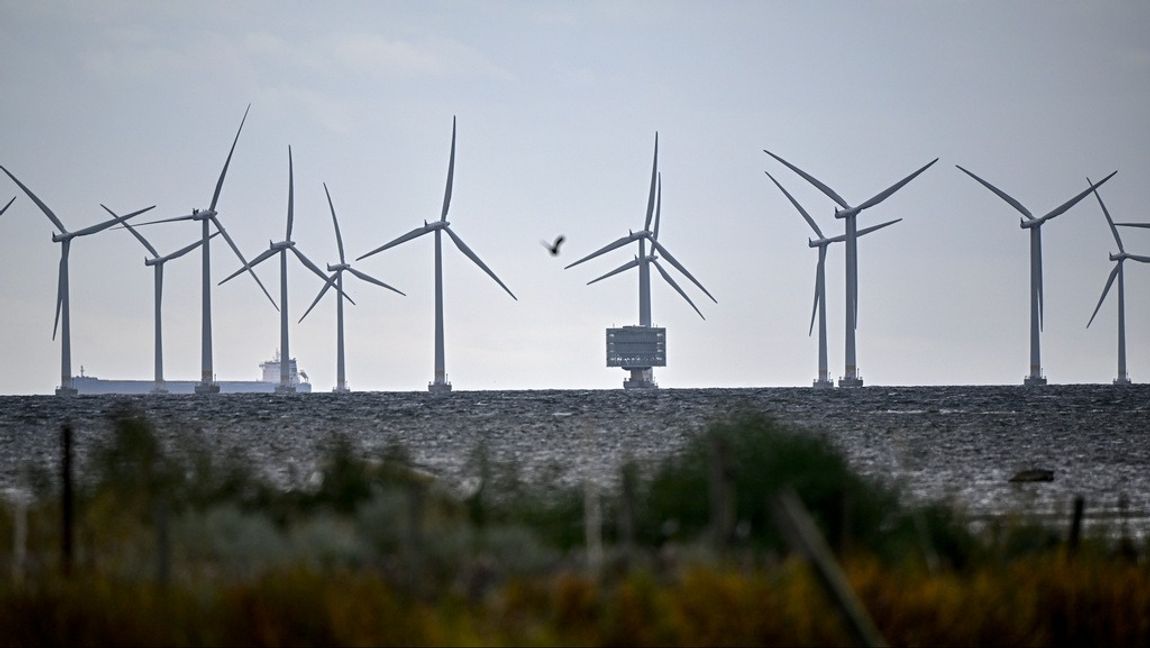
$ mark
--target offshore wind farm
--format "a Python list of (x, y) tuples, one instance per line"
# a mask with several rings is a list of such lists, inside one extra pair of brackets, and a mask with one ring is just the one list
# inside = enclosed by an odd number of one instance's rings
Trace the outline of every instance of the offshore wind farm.
[[(220, 223), (216, 206), (241, 133), (251, 108), (249, 103), (227, 155), (208, 209), (194, 209), (190, 214), (150, 221), (139, 226), (168, 226), (189, 220), (202, 223), (202, 238), (163, 258), (128, 220), (151, 210), (153, 206), (122, 216), (101, 204), (112, 219), (70, 232), (40, 198), (3, 165), (0, 169), (59, 230), (51, 238), (61, 246), (53, 340), (62, 320), (59, 396), (77, 396), (72, 370), (69, 289), (69, 256), (71, 240), (114, 228), (127, 230), (152, 256), (144, 264), (154, 268), (154, 395), (164, 394), (161, 307), (164, 263), (200, 248), (202, 261), (201, 379), (194, 391), (208, 395), (221, 391), (212, 368), (211, 284), (210, 240), (220, 234), (242, 265), (217, 283), (222, 286), (245, 272), (253, 278), (280, 316), (277, 357), (282, 356), (275, 392), (294, 393), (299, 378), (291, 372), (290, 333), (314, 308), (330, 288), (335, 287), (337, 303), (336, 341), (337, 379), (334, 392), (348, 391), (345, 367), (343, 301), (354, 303), (343, 291), (343, 272), (402, 295), (401, 291), (351, 267), (346, 261), (336, 211), (325, 183), (324, 192), (335, 229), (340, 264), (328, 266), (329, 275), (299, 249), (292, 235), (295, 219), (295, 175), (292, 148), (288, 146), (288, 183), (285, 238), (248, 260)], [(606, 330), (606, 367), (620, 367), (629, 372), (623, 389), (655, 389), (654, 367), (667, 367), (667, 329), (653, 325), (650, 272), (651, 268), (704, 320), (703, 312), (659, 262), (660, 257), (716, 304), (718, 300), (659, 240), (662, 206), (662, 174), (659, 168), (659, 137), (656, 131), (643, 227), (563, 266), (566, 270), (636, 242), (638, 246), (634, 259), (588, 282), (588, 286), (632, 269), (638, 269), (638, 324)], [(765, 173), (818, 237), (807, 242), (819, 251), (813, 307), (808, 336), (819, 318), (818, 371), (813, 388), (834, 387), (828, 368), (825, 272), (828, 247), (837, 241), (845, 244), (844, 369), (838, 388), (858, 388), (864, 385), (857, 361), (858, 303), (858, 238), (904, 220), (899, 218), (859, 229), (855, 220), (862, 211), (877, 207), (936, 163), (938, 157), (865, 201), (853, 206), (827, 185), (774, 152), (763, 151), (835, 202), (834, 217), (844, 222), (844, 234), (827, 238), (810, 214), (772, 174)], [(1144, 263), (1149, 257), (1127, 253), (1098, 190), (1119, 172), (1112, 172), (1039, 217), (1007, 193), (958, 164), (956, 168), (1002, 199), (1021, 214), (1020, 227), (1030, 231), (1030, 367), (1022, 385), (1036, 388), (1048, 384), (1042, 366), (1040, 337), (1045, 319), (1041, 228), (1046, 222), (1065, 213), (1093, 192), (1119, 248), (1114, 267), (1086, 327), (1094, 321), (1114, 279), (1118, 278), (1118, 377), (1112, 382), (1116, 387), (1130, 384), (1126, 358), (1125, 296), (1123, 263), (1128, 259)], [(453, 116), (446, 185), (439, 217), (359, 256), (357, 262), (430, 233), (434, 235), (433, 377), (427, 390), (436, 395), (452, 392), (446, 369), (442, 233), (446, 233), (458, 250), (517, 302), (515, 294), (452, 229), (448, 217), (454, 185), (458, 123)], [(288, 252), (321, 281), (320, 291), (296, 323), (289, 316)], [(274, 300), (254, 270), (263, 262), (278, 256), (280, 264), (280, 299)], [(103, 383), (97, 393), (116, 393), (115, 383)], [(552, 257), (558, 256), (562, 235), (553, 247), (545, 245)]]

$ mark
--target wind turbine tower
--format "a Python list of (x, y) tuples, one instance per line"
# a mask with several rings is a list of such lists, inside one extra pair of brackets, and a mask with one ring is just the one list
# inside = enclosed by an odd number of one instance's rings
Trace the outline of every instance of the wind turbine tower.
[(845, 317), (845, 371), (838, 383), (840, 387), (863, 387), (863, 380), (858, 370), (856, 355), (856, 337), (858, 313), (857, 240), (860, 234), (856, 222), (856, 217), (863, 211), (879, 204), (938, 161), (937, 157), (908, 176), (857, 206), (851, 206), (828, 186), (770, 151), (763, 151), (802, 177), (836, 203), (835, 218), (844, 220), (845, 226), (844, 241), (846, 245), (846, 275), (845, 288), (846, 296)]
[(1098, 313), (1100, 308), (1116, 278), (1118, 282), (1118, 371), (1117, 378), (1113, 381), (1113, 385), (1130, 385), (1131, 381), (1127, 372), (1126, 353), (1125, 322), (1124, 262), (1128, 259), (1144, 263), (1150, 263), (1150, 256), (1143, 256), (1126, 253), (1118, 231), (1095, 185), (1086, 179), (1099, 203), (1119, 250), (1118, 254), (1110, 254), (1109, 258), (1115, 265), (1108, 278), (1098, 303), (1087, 325), (1088, 329)]
[(429, 224), (425, 220), (423, 225), (357, 258), (358, 261), (428, 233), (434, 233), (435, 249), (434, 259), (435, 291), (434, 371), (433, 380), (427, 387), (431, 393), (445, 393), (451, 391), (451, 385), (448, 381), (445, 366), (442, 262), (442, 233), (446, 233), (458, 249), (488, 275), (517, 302), (517, 298), (507, 287), (453, 231), (446, 219), (449, 209), (452, 193), (456, 138), (456, 122), (453, 116), (452, 139), (448, 173), (440, 220)]
[[(665, 281), (704, 319), (702, 313), (666, 270), (658, 263), (659, 255), (685, 276), (713, 301), (718, 302), (688, 270), (658, 241), (661, 209), (661, 175), (658, 170), (658, 134), (656, 131), (650, 187), (643, 231), (633, 232), (568, 265), (566, 269), (634, 242), (638, 242), (638, 254), (633, 260), (589, 282), (589, 285), (636, 267), (639, 269), (639, 325), (606, 329), (607, 367), (620, 367), (630, 372), (630, 377), (624, 381), (624, 389), (647, 389), (658, 388), (653, 376), (653, 367), (666, 366), (666, 345), (665, 328), (652, 326), (651, 310), (650, 267), (654, 267)], [(646, 242), (651, 242), (652, 249), (649, 255), (646, 249)]]
[(288, 198), (286, 236), (283, 241), (276, 243), (269, 242), (269, 248), (226, 278), (220, 281), (221, 285), (246, 271), (251, 271), (256, 265), (278, 254), (280, 263), (280, 374), (280, 382), (276, 389), (276, 393), (295, 393), (295, 387), (291, 380), (291, 358), (289, 344), (287, 255), (289, 250), (308, 269), (318, 276), (326, 284), (329, 280), (322, 270), (300, 251), (292, 239), (292, 233), (294, 221), (294, 174), (291, 149), (289, 145), (289, 189)]
[[(825, 280), (825, 264), (827, 249), (832, 243), (844, 242), (846, 238), (845, 234), (829, 238), (825, 237), (814, 220), (789, 192), (767, 171), (768, 176), (799, 212), (818, 238), (808, 240), (809, 247), (818, 249), (818, 258), (814, 300), (808, 335), (813, 331), (816, 314), (818, 315), (819, 329), (818, 356), (818, 376), (813, 382), (813, 387), (819, 389), (834, 388), (834, 382), (830, 379), (828, 368), (826, 315)], [(858, 235), (862, 236), (901, 221), (903, 219), (897, 219), (859, 230)]]
[(405, 296), (403, 292), (354, 268), (346, 261), (343, 242), (335, 211), (326, 183), (324, 183), (325, 194), (329, 204), (336, 236), (340, 262), (334, 265), (328, 263), (327, 270), (333, 273), (299, 321), (302, 322), (334, 284), (337, 289), (337, 356), (336, 360), (337, 370), (337, 383), (334, 392), (343, 393), (350, 391), (347, 385), (344, 340), (344, 319), (343, 300), (339, 295), (347, 296), (343, 293), (343, 275), (345, 271), (362, 280), (382, 287)]
[(60, 232), (52, 235), (53, 242), (61, 243), (61, 257), (59, 265), (58, 286), (53, 333), (54, 340), (58, 329), (61, 333), (61, 384), (56, 390), (57, 396), (74, 396), (78, 392), (73, 386), (71, 366), (69, 274), (69, 257), (71, 243), (73, 239), (97, 233), (153, 209), (154, 205), (127, 215), (114, 218), (70, 233), (50, 208), (44, 203), (26, 186), (4, 167), (0, 166), (1, 170), (27, 195), (48, 218)]
[(1040, 386), (1048, 384), (1042, 372), (1040, 338), (1043, 325), (1044, 298), (1043, 294), (1042, 245), (1041, 228), (1046, 222), (1067, 211), (1095, 189), (1103, 184), (1117, 173), (1116, 171), (1041, 217), (1036, 217), (1016, 199), (961, 166), (955, 165), (958, 169), (972, 178), (1010, 205), (1021, 214), (1020, 227), (1030, 231), (1030, 371), (1022, 383), (1027, 386)]
[[(145, 258), (145, 265), (153, 268), (154, 272), (154, 385), (151, 393), (161, 394), (167, 393), (163, 373), (162, 314), (163, 270), (166, 262), (183, 256), (201, 246), (203, 241), (199, 240), (163, 257), (155, 249), (133, 226), (126, 222), (123, 225), (145, 248), (151, 254), (151, 258)], [(115, 217), (115, 213), (105, 206), (101, 205), (108, 213)], [(211, 235), (216, 236), (218, 232)]]

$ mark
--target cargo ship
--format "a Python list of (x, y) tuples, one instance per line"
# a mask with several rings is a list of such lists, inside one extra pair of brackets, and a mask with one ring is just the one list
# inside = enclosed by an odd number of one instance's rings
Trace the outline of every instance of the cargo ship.
[[(122, 380), (104, 379), (86, 374), (82, 366), (80, 375), (73, 378), (73, 386), (79, 395), (114, 394), (149, 394), (155, 391), (156, 384), (154, 380)], [(272, 360), (260, 363), (261, 380), (217, 381), (221, 393), (273, 393), (279, 385), (281, 362), (278, 351)], [(297, 393), (310, 393), (312, 389), (307, 373), (298, 370), (296, 358), (290, 358), (289, 363), (289, 380)], [(162, 384), (168, 394), (193, 394), (199, 381), (168, 380)]]

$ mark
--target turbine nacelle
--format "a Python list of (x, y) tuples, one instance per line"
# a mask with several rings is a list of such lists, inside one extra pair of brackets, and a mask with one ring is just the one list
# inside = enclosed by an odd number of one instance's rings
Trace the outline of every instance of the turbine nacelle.
[(342, 271), (347, 270), (351, 267), (349, 263), (341, 263), (339, 264), (327, 264), (327, 270), (330, 272), (338, 272)]
[(1121, 262), (1131, 257), (1128, 253), (1123, 252), (1117, 254), (1111, 253), (1109, 256), (1109, 260), (1117, 262)]
[(842, 209), (836, 208), (833, 216), (837, 219), (843, 219), (851, 217), (856, 216), (861, 210), (855, 207), (850, 207), (852, 208)]
[(273, 243), (269, 242), (269, 249), (277, 251), (282, 251), (291, 248), (295, 247), (296, 243), (293, 241), (280, 241), (282, 242)]
[(190, 220), (201, 221), (208, 220), (218, 215), (217, 211), (211, 208), (202, 210), (198, 208), (194, 208), (192, 211)]
[(1041, 226), (1045, 221), (1045, 219), (1039, 218), (1028, 220), (1024, 219), (1020, 219), (1020, 229), (1032, 229)]

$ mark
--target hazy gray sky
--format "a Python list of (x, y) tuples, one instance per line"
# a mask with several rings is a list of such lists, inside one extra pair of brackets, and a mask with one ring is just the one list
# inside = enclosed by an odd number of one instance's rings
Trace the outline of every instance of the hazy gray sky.
[[(1085, 177), (1120, 171), (1102, 192), (1117, 220), (1149, 220), (1150, 6), (1143, 2), (446, 3), (2, 2), (0, 8), (0, 159), (75, 229), (103, 219), (100, 201), (123, 212), (156, 203), (159, 216), (205, 207), (245, 105), (253, 103), (219, 206), (222, 220), (249, 258), (283, 236), (289, 143), (295, 154), (297, 242), (317, 262), (338, 257), (321, 181), (331, 188), (350, 256), (357, 256), (439, 215), (453, 114), (460, 120), (452, 226), (520, 298), (516, 303), (445, 241), (447, 371), (456, 388), (619, 388), (625, 374), (604, 367), (604, 327), (637, 321), (637, 275), (633, 272), (587, 287), (585, 282), (632, 258), (628, 249), (564, 272), (563, 265), (643, 225), (653, 132), (659, 131), (664, 187), (661, 241), (719, 298), (717, 306), (683, 283), (708, 317), (704, 322), (667, 286), (653, 277), (653, 320), (668, 328), (668, 367), (655, 372), (664, 387), (809, 385), (816, 372), (816, 340), (807, 336), (816, 258), (806, 225), (762, 172), (770, 169), (830, 232), (840, 232), (830, 201), (760, 151), (765, 146), (812, 172), (852, 202), (863, 200), (938, 155), (940, 163), (860, 220), (860, 227), (898, 217), (904, 222), (860, 241), (859, 365), (868, 384), (1020, 383), (1028, 365), (1028, 237), (1011, 208), (953, 168), (957, 162), (999, 185), (1036, 212), (1048, 211), (1085, 187)], [(1091, 329), (1084, 328), (1111, 267), (1106, 255), (1116, 247), (1092, 198), (1045, 227), (1046, 315), (1042, 363), (1051, 382), (1110, 381), (1115, 375), (1116, 301), (1108, 301)], [(73, 368), (106, 378), (150, 378), (152, 365), (152, 276), (141, 246), (125, 232), (110, 231), (72, 245)], [(347, 288), (360, 305), (347, 310), (348, 377), (353, 389), (424, 389), (432, 374), (432, 240), (427, 237), (363, 261), (357, 266), (409, 293), (405, 298), (361, 283)], [(59, 343), (50, 341), (58, 255), (48, 220), (23, 196), (0, 219), (0, 393), (47, 393), (58, 383)], [(278, 316), (251, 281), (240, 278), (214, 290), (216, 368), (219, 379), (252, 379), (278, 346)], [(195, 379), (199, 372), (199, 258), (194, 254), (168, 265), (165, 290), (166, 371), (168, 379)], [(329, 300), (292, 332), (292, 351), (319, 391), (334, 385), (334, 303)], [(1134, 380), (1150, 380), (1150, 266), (1131, 263), (1127, 273), (1129, 363)], [(833, 248), (828, 261), (830, 356), (834, 376), (842, 374), (843, 250)], [(195, 224), (146, 229), (162, 253), (197, 239)], [(321, 286), (312, 275), (290, 268), (293, 322)], [(223, 245), (214, 245), (213, 268), (217, 281), (238, 266)], [(1130, 252), (1150, 253), (1150, 230), (1131, 230), (1123, 236)], [(550, 258), (538, 240), (567, 235), (562, 257)], [(278, 266), (268, 262), (259, 275), (278, 295)], [(3, 177), (0, 201), (19, 191)]]

